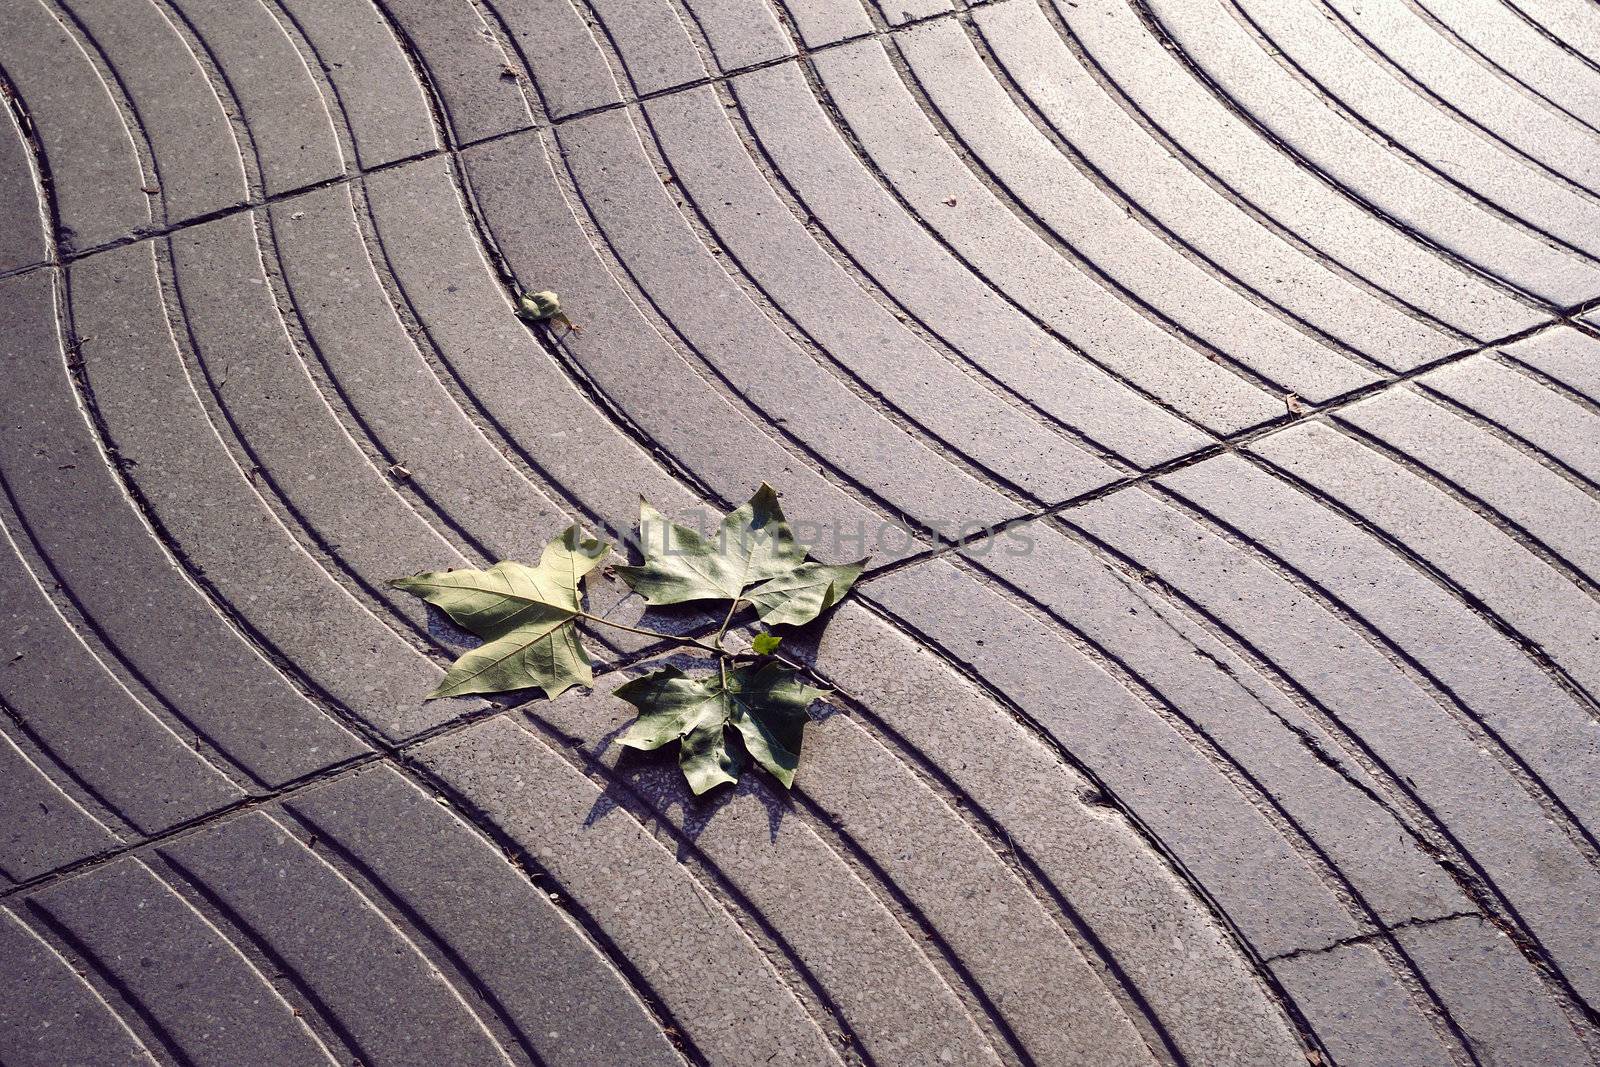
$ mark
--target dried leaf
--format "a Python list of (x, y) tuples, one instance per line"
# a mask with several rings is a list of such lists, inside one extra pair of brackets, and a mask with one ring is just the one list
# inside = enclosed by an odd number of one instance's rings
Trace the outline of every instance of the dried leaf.
[(485, 643), (460, 657), (428, 699), (537, 687), (553, 698), (572, 686), (592, 684), (592, 669), (576, 632), (575, 620), (581, 609), (580, 581), (607, 555), (610, 545), (583, 536), (576, 524), (547, 545), (536, 568), (507, 560), (488, 569), (431, 572), (394, 580), (391, 585), (419, 596), (441, 608), (459, 625), (485, 639)]

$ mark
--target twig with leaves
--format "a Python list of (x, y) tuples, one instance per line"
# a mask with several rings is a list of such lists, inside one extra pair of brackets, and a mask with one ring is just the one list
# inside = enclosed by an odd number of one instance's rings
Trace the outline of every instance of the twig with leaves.
[(803, 682), (804, 667), (776, 654), (782, 637), (768, 630), (754, 636), (750, 653), (726, 648), (725, 636), (740, 607), (749, 605), (767, 626), (800, 626), (816, 619), (848, 593), (867, 563), (828, 564), (813, 560), (783, 516), (775, 491), (764, 483), (747, 503), (725, 516), (715, 537), (672, 522), (641, 500), (640, 533), (641, 565), (612, 568), (651, 608), (720, 599), (731, 603), (710, 642), (617, 622), (583, 610), (581, 583), (605, 560), (612, 546), (585, 536), (576, 524), (546, 546), (537, 567), (505, 560), (485, 570), (447, 570), (394, 580), (392, 585), (425, 598), (485, 642), (457, 659), (429, 699), (539, 687), (552, 700), (574, 685), (592, 686), (592, 668), (576, 625), (581, 620), (692, 647), (716, 659), (718, 673), (695, 678), (670, 665), (625, 683), (614, 693), (638, 708), (639, 717), (618, 740), (621, 745), (650, 751), (679, 741), (679, 764), (695, 794), (738, 780), (744, 759), (727, 741), (730, 728), (740, 739), (745, 752), (787, 788), (793, 785), (810, 704), (828, 693)]

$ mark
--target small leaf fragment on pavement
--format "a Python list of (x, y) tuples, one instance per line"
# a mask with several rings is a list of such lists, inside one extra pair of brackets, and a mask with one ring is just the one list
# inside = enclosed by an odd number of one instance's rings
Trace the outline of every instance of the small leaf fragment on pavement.
[(392, 586), (416, 594), (444, 610), (458, 624), (486, 641), (457, 659), (428, 699), (537, 687), (553, 699), (572, 686), (592, 684), (592, 669), (576, 632), (575, 620), (581, 609), (580, 581), (609, 553), (610, 545), (584, 536), (575, 524), (546, 546), (537, 567), (506, 560), (487, 569), (431, 572), (391, 581)]
[(536, 323), (554, 321), (559, 322), (575, 332), (580, 330), (565, 314), (559, 296), (556, 292), (547, 290), (534, 293), (525, 293), (519, 296), (516, 307), (516, 314), (526, 321)]
[(719, 784), (737, 782), (740, 762), (726, 745), (725, 728), (737, 729), (748, 754), (787, 788), (791, 787), (800, 755), (808, 706), (827, 692), (805, 685), (795, 671), (774, 662), (758, 668), (747, 666), (703, 678), (692, 678), (671, 666), (628, 682), (614, 692), (640, 709), (639, 717), (618, 740), (621, 745), (649, 751), (680, 740), (680, 764), (695, 794), (703, 793)]
[(768, 632), (764, 632), (754, 636), (752, 640), (752, 648), (759, 655), (769, 655), (775, 652), (781, 643), (783, 637)]
[(558, 294), (552, 291), (542, 291), (536, 293), (524, 294), (519, 297), (517, 305), (518, 316), (530, 321), (545, 321), (563, 312)]

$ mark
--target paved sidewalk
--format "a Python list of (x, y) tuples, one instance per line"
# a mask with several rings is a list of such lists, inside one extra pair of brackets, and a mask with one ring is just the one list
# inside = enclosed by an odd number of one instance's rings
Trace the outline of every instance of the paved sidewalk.
[[(0, 723), (0, 1064), (33, 1065), (1142, 1065), (1537, 1067), (1600, 1063), (1600, 7), (1583, 0), (4, 0), (0, 8)], [(634, 709), (609, 694), (651, 647), (599, 633), (594, 691), (423, 702), (462, 642), (389, 577), (531, 557), (569, 522), (626, 527), (641, 496), (678, 517), (729, 509), (769, 481), (826, 559), (875, 554), (856, 596), (789, 644), (839, 695), (812, 727), (793, 794), (755, 773), (707, 802), (690, 798), (672, 758), (614, 744)], [(519, 322), (517, 293), (555, 289), (582, 332)], [(612, 578), (592, 598), (625, 621), (643, 608)]]

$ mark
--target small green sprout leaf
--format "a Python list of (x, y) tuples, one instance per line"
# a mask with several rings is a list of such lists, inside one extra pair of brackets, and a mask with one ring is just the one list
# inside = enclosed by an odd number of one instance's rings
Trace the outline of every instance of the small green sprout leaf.
[(764, 632), (754, 636), (752, 640), (752, 648), (759, 655), (770, 655), (775, 652), (781, 643), (783, 637), (768, 632)]

